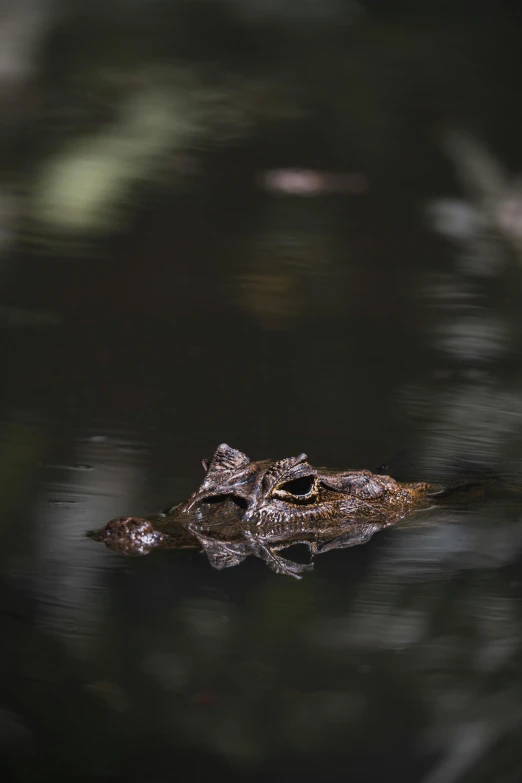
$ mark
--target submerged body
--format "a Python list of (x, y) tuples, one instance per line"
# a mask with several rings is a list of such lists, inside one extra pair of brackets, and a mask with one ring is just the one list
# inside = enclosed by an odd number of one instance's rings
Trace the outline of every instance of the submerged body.
[(387, 476), (374, 474), (369, 471), (339, 471), (312, 468), (305, 454), (277, 461), (252, 461), (242, 453), (222, 443), (210, 460), (203, 460), (206, 475), (199, 489), (185, 501), (169, 510), (165, 516), (152, 518), (118, 517), (91, 536), (112, 549), (127, 554), (148, 554), (153, 548), (178, 548), (197, 547), (205, 551), (212, 565), (217, 568), (233, 567), (252, 554), (262, 558), (275, 572), (297, 576), (312, 566), (295, 563), (281, 556), (279, 551), (297, 543), (307, 544), (312, 556), (333, 549), (353, 546), (367, 541), (376, 532), (428, 506), (437, 488), (425, 483), (402, 484)]

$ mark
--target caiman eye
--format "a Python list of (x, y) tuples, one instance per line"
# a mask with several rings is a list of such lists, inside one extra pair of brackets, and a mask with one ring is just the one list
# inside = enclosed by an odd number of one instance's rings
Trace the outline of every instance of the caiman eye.
[(290, 495), (297, 499), (307, 499), (314, 491), (316, 487), (316, 479), (314, 475), (305, 475), (289, 481), (279, 486), (277, 490), (277, 493), (284, 496)]
[(315, 477), (311, 475), (303, 476), (287, 482), (278, 488), (295, 496), (303, 496), (309, 494), (314, 486), (315, 481)]

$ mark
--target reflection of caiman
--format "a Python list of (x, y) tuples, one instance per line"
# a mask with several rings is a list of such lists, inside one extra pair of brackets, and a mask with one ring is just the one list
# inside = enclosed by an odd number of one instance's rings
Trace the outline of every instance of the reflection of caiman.
[(127, 554), (148, 554), (153, 548), (181, 548), (196, 547), (205, 551), (212, 565), (217, 568), (233, 567), (252, 554), (262, 558), (275, 572), (297, 576), (312, 566), (295, 563), (280, 556), (279, 551), (297, 543), (307, 543), (312, 556), (326, 551), (365, 543), (376, 532), (428, 506), (437, 488), (423, 483), (402, 484), (387, 476), (373, 474), (369, 471), (338, 471), (314, 468), (307, 463), (305, 454), (275, 462), (270, 460), (252, 462), (242, 453), (222, 443), (210, 461), (203, 460), (206, 475), (199, 489), (184, 502), (174, 507), (164, 516), (147, 519), (119, 517), (111, 521), (101, 530), (91, 534), (94, 539), (104, 542), (111, 549)]

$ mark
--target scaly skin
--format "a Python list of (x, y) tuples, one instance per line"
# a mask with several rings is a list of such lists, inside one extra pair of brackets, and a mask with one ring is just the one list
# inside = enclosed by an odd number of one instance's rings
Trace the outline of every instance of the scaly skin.
[(402, 484), (387, 476), (373, 474), (369, 471), (338, 471), (314, 468), (308, 464), (306, 455), (275, 461), (268, 460), (252, 462), (242, 453), (222, 443), (210, 460), (203, 460), (206, 475), (199, 489), (185, 501), (171, 509), (166, 516), (143, 519), (135, 517), (119, 517), (110, 521), (102, 530), (89, 534), (96, 540), (104, 542), (111, 549), (126, 554), (148, 554), (152, 549), (197, 547), (205, 551), (212, 565), (217, 568), (233, 567), (252, 554), (262, 558), (274, 571), (298, 577), (312, 566), (295, 563), (280, 556), (278, 551), (296, 543), (307, 543), (312, 556), (330, 549), (348, 547), (366, 542), (376, 532), (430, 505), (437, 488), (425, 483)]

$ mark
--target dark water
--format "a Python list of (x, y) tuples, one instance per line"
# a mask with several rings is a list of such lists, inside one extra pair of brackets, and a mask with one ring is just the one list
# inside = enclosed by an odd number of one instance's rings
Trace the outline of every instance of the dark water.
[[(364, 151), (363, 127), (354, 127), (353, 154), (335, 152), (334, 133), (318, 109), (302, 122), (303, 136), (289, 144), (286, 120), (217, 149), (200, 149), (196, 173), (187, 175), (184, 187), (137, 201), (126, 229), (101, 242), (30, 249), (22, 237), (4, 281), (0, 450), (0, 605), (1, 639), (0, 768), (8, 780), (162, 781), (197, 779), (305, 779), (441, 783), (522, 780), (522, 501), (515, 490), (468, 508), (431, 510), (377, 535), (364, 547), (324, 554), (300, 583), (273, 573), (254, 557), (233, 569), (216, 572), (198, 552), (158, 552), (143, 558), (122, 558), (84, 536), (118, 514), (149, 514), (185, 498), (201, 482), (201, 460), (224, 441), (257, 459), (307, 453), (313, 465), (371, 469), (400, 455), (389, 471), (398, 478), (448, 482), (469, 475), (503, 476), (516, 489), (522, 469), (522, 283), (517, 139), (520, 129), (509, 85), (500, 78), (508, 72), (508, 55), (492, 76), (465, 71), (450, 102), (442, 140), (429, 112), (407, 93), (412, 77), (397, 77), (406, 97), (385, 111), (398, 120), (392, 140)], [(269, 169), (292, 167), (345, 175), (349, 166), (366, 177), (359, 192), (344, 192), (330, 180), (311, 196), (269, 192), (259, 178)], [(469, 111), (465, 128), (455, 107), (461, 100)], [(482, 88), (488, 108), (477, 114)], [(511, 172), (496, 180), (496, 165)], [(373, 95), (372, 111), (385, 100)], [(490, 135), (492, 154), (482, 143)]]

